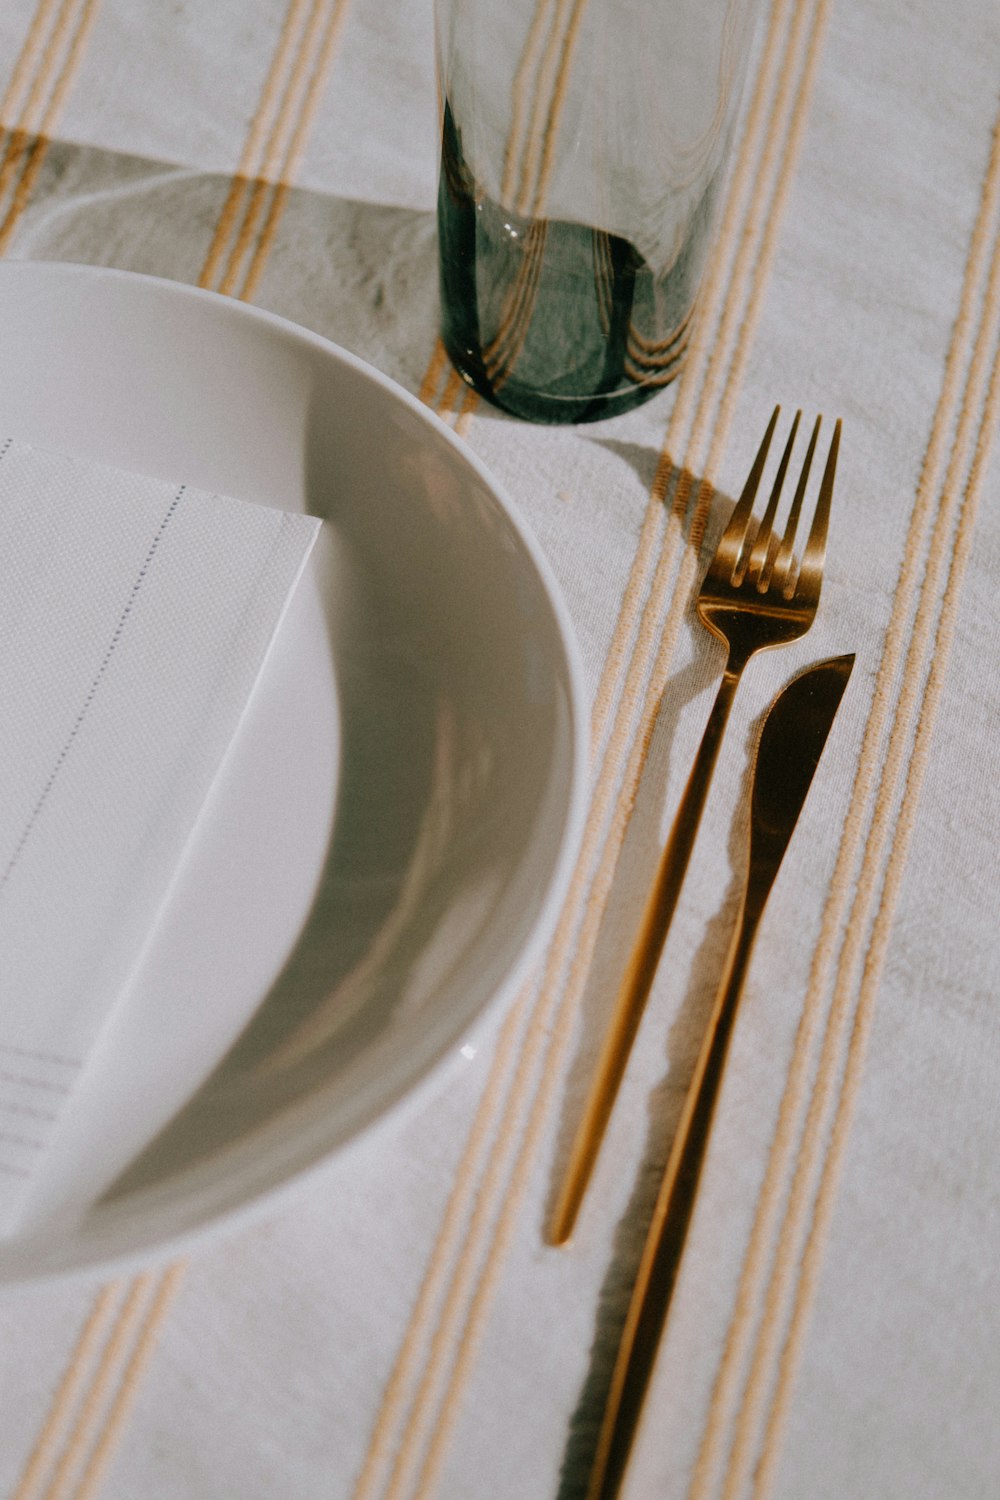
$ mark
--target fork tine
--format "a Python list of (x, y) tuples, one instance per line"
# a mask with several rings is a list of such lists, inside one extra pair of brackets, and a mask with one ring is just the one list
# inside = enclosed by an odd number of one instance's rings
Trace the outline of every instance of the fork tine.
[(801, 411), (796, 411), (773, 484), (766, 509), (758, 527), (752, 547), (745, 562), (734, 569), (732, 581), (735, 586), (739, 586), (745, 576), (756, 579), (758, 588), (763, 592), (767, 585), (768, 562), (771, 551), (771, 541), (774, 521), (801, 417)]
[(741, 552), (757, 491), (781, 407), (776, 405), (773, 412), (742, 492), (726, 526), (716, 550), (716, 558), (733, 555), (732, 548), (736, 548), (732, 567), (738, 560)]
[(793, 591), (797, 598), (805, 596), (814, 606), (818, 601), (822, 582), (828, 529), (841, 429), (841, 419), (837, 418), (835, 425), (812, 524)]
[(823, 417), (817, 416), (812, 432), (787, 520), (784, 535), (773, 566), (773, 575), (783, 592), (788, 588), (792, 575), (792, 559), (793, 547), (804, 499), (805, 492)]

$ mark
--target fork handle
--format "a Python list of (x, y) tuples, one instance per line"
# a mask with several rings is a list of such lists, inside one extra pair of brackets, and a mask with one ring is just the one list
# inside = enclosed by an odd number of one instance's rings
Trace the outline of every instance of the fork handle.
[(729, 658), (666, 844), (661, 855), (651, 891), (623, 981), (615, 1001), (551, 1223), (549, 1235), (552, 1244), (562, 1244), (570, 1237), (600, 1146), (663, 949), (691, 853), (738, 682), (745, 662)]
[(766, 895), (748, 887), (706, 1034), (690, 1083), (649, 1226), (626, 1317), (606, 1402), (586, 1500), (614, 1500), (620, 1487), (678, 1275), (742, 989)]

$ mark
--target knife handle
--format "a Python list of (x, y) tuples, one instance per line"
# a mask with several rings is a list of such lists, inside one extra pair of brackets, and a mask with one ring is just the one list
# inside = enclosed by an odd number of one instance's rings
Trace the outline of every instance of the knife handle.
[(730, 1038), (763, 904), (755, 889), (750, 900), (746, 896), (704, 1040), (688, 1090), (654, 1208), (625, 1321), (605, 1406), (586, 1500), (613, 1500), (619, 1491), (676, 1281), (703, 1165)]

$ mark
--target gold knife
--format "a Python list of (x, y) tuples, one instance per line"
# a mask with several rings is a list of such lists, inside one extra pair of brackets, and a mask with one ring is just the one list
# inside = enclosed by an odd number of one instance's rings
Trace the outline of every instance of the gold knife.
[(777, 697), (765, 720), (757, 747), (752, 781), (749, 864), (740, 912), (721, 983), (666, 1166), (633, 1289), (605, 1407), (586, 1500), (613, 1500), (619, 1491), (679, 1269), (741, 991), (762, 913), (810, 786), (855, 660), (852, 654), (821, 662), (794, 678)]

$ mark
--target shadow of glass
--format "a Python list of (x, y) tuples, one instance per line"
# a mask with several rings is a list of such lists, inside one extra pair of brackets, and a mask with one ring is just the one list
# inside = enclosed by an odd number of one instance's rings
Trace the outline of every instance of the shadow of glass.
[[(632, 470), (647, 493), (652, 492), (654, 482), (663, 462), (662, 450), (652, 446), (588, 433), (589, 440), (623, 460)], [(682, 470), (673, 465), (665, 478), (664, 495), (672, 501)]]

